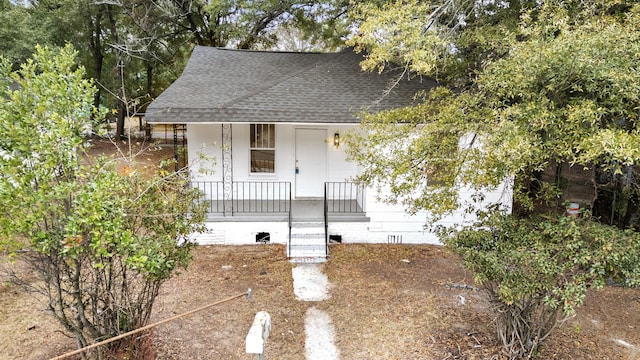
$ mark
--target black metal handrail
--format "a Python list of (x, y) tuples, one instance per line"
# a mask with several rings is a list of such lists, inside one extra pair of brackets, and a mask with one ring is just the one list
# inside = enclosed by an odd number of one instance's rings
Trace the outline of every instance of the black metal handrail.
[[(287, 256), (291, 256), (291, 248), (292, 222), (292, 211), (289, 211), (288, 222), (289, 231), (287, 244), (288, 242), (288, 247)], [(291, 187), (289, 187), (289, 209), (291, 209), (291, 200), (292, 202), (291, 195)]]
[(191, 181), (191, 187), (199, 190), (201, 195), (199, 201), (204, 202), (208, 202), (209, 206), (208, 213), (224, 213), (224, 183), (221, 181)]
[(325, 203), (328, 213), (365, 213), (366, 209), (366, 200), (365, 186), (362, 184), (354, 182), (325, 182)]
[(329, 244), (328, 222), (328, 212), (327, 191), (327, 183), (325, 183), (324, 192), (324, 200), (325, 198), (324, 205), (323, 213), (324, 215), (324, 224), (325, 246), (325, 257), (329, 258), (329, 248), (328, 244)]

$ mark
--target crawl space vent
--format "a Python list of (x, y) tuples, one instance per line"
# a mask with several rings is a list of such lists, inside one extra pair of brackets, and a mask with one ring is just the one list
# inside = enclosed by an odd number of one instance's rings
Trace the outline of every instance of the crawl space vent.
[(266, 232), (258, 232), (256, 235), (256, 242), (266, 243), (270, 242), (270, 233)]

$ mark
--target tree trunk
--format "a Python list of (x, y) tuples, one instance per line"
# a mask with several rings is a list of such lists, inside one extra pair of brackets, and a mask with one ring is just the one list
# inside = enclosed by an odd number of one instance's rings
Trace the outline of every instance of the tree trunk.
[(116, 139), (122, 139), (125, 135), (125, 122), (126, 108), (125, 103), (121, 100), (119, 100), (118, 103), (117, 119), (116, 124)]
[[(126, 97), (126, 93), (124, 81), (124, 61), (122, 52), (117, 45), (115, 48), (115, 53), (117, 72), (120, 82), (120, 86), (117, 99), (118, 106), (116, 126), (116, 139), (120, 139), (124, 136), (125, 124), (125, 118), (127, 115), (128, 106)], [(106, 11), (111, 31), (111, 35), (115, 44), (119, 44), (119, 36), (116, 24), (116, 20), (113, 14), (113, 7), (109, 5), (106, 6)]]
[(101, 100), (101, 95), (102, 89), (100, 85), (104, 59), (104, 55), (102, 52), (102, 43), (101, 39), (102, 33), (102, 19), (104, 8), (103, 6), (98, 6), (95, 18), (89, 17), (90, 27), (92, 31), (90, 35), (89, 43), (93, 56), (93, 79), (97, 89), (94, 98), (94, 107), (99, 108)]
[(153, 75), (153, 66), (148, 60), (146, 63), (146, 93), (145, 95), (150, 98), (152, 97), (152, 93)]

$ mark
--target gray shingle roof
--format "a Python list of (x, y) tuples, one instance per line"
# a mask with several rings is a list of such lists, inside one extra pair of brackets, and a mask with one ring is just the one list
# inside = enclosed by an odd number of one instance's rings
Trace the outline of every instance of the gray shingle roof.
[(355, 113), (365, 109), (372, 111), (409, 105), (417, 91), (432, 88), (435, 84), (432, 80), (416, 77), (409, 81), (405, 78), (384, 97), (384, 92), (399, 76), (401, 72), (367, 73), (361, 71), (359, 63), (363, 58), (350, 49), (337, 53), (298, 53), (233, 50), (198, 46), (194, 50), (182, 75), (153, 102), (146, 109), (146, 120), (151, 123), (261, 122), (266, 123), (359, 123)]

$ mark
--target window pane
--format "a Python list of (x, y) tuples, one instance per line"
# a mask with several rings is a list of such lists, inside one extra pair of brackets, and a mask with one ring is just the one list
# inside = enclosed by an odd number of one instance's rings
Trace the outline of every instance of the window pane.
[(250, 124), (250, 148), (267, 148), (271, 149), (275, 148), (275, 124)]
[(252, 173), (275, 173), (275, 124), (250, 124), (250, 154), (251, 152), (250, 167)]
[(270, 124), (266, 127), (268, 127), (268, 143), (267, 147), (271, 148), (275, 148), (275, 124)]
[(251, 172), (256, 173), (274, 173), (275, 155), (275, 150), (251, 150)]
[(255, 148), (256, 146), (256, 125), (254, 124), (250, 124), (250, 146), (251, 148)]
[(264, 148), (264, 126), (261, 124), (257, 124), (256, 127), (256, 148)]

